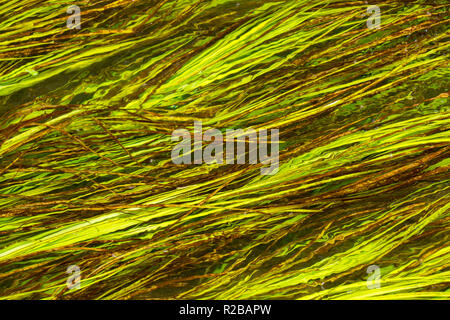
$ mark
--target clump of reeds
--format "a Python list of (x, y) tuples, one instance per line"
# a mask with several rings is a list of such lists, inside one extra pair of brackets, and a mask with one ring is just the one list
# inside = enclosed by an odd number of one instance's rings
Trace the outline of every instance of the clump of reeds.
[[(0, 12), (0, 299), (268, 299), (393, 299), (448, 298), (450, 273), (449, 138), (450, 115), (448, 111), (448, 7), (444, 1), (381, 2), (381, 28), (367, 29), (366, 1), (314, 1), (292, 0), (275, 2), (222, 0), (208, 1), (49, 1), (2, 1)], [(178, 128), (191, 128), (200, 119), (207, 128), (229, 128), (280, 129), (280, 168), (276, 175), (261, 176), (259, 165), (174, 165), (171, 160), (171, 133)], [(75, 4), (81, 7), (81, 29), (68, 29), (66, 7)], [(71, 265), (81, 267), (81, 288), (68, 290), (66, 269)], [(373, 264), (381, 268), (380, 288), (367, 288), (367, 268)]]

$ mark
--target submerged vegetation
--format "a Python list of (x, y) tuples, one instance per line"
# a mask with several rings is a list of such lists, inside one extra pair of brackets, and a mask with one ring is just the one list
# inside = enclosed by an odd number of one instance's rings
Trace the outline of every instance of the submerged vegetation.
[[(449, 108), (448, 30), (449, 20), (447, 1), (381, 2), (381, 27), (369, 30), (366, 1), (158, 0), (77, 1), (1, 0), (0, 9), (0, 299), (430, 299), (448, 299), (450, 295)], [(194, 121), (202, 121), (204, 129), (279, 129), (279, 171), (274, 175), (260, 175), (261, 164), (209, 164), (175, 165), (171, 160), (171, 133), (178, 128), (192, 129)], [(75, 4), (81, 8), (81, 29), (67, 29), (67, 8)], [(66, 269), (73, 264), (81, 269), (81, 288), (68, 290)], [(367, 267), (374, 265), (380, 268), (380, 288), (367, 288)]]

